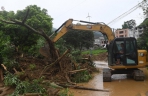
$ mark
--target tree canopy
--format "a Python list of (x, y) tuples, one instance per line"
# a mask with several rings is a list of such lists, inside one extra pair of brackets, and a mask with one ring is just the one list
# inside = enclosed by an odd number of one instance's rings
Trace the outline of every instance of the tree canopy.
[[(138, 48), (142, 49), (146, 49), (148, 52), (148, 37), (147, 39), (148, 35), (148, 19), (147, 18), (137, 27), (143, 28), (143, 32), (140, 36), (137, 41), (138, 41)], [(142, 0), (145, 2), (141, 4), (141, 8), (143, 9), (143, 12), (146, 18), (148, 15), (148, 5), (147, 7), (148, 0)]]
[[(39, 7), (35, 5), (29, 5), (31, 6), (27, 6), (24, 10), (18, 10), (16, 13), (12, 11), (0, 11), (0, 31), (1, 41), (0, 45), (1, 50), (0, 54), (2, 55), (3, 59), (5, 65), (10, 68), (17, 65), (19, 60), (18, 58), (20, 57), (22, 53), (25, 53), (26, 55), (35, 56), (40, 56), (39, 49), (45, 44), (45, 40), (49, 42), (47, 43), (51, 42), (51, 41), (48, 36), (50, 33), (51, 35), (52, 27), (52, 22), (53, 18), (51, 18), (51, 16), (47, 14), (47, 10), (46, 9), (42, 9)], [(50, 55), (53, 55), (54, 60), (56, 58), (58, 58), (53, 54), (55, 53), (54, 48), (53, 49)], [(37, 34), (34, 34), (35, 33)]]
[(92, 31), (77, 30), (71, 30), (68, 32), (66, 33), (68, 34), (64, 34), (66, 35), (62, 38), (65, 40), (66, 44), (70, 44), (71, 45), (76, 49), (78, 49), (82, 50), (83, 47), (88, 48), (93, 46), (94, 39), (94, 35)]
[[(26, 25), (27, 24), (34, 28), (34, 29), (39, 30), (41, 29), (44, 30), (45, 33), (49, 35), (52, 29), (52, 21), (53, 19), (47, 14), (47, 10), (46, 9), (42, 9), (39, 7), (35, 5), (29, 5), (31, 6), (27, 6), (24, 10), (19, 10), (15, 13), (12, 11), (9, 12), (5, 11), (1, 11), (0, 14), (0, 18), (4, 19), (5, 20), (15, 19), (18, 20), (23, 21), (23, 19), (26, 18)], [(39, 44), (40, 41), (41, 43), (42, 37), (35, 34), (29, 30), (22, 26), (18, 25), (10, 24), (6, 24), (2, 22), (0, 22), (0, 28), (2, 33), (6, 35), (10, 38), (10, 44), (15, 46), (16, 47), (20, 50), (25, 52), (31, 49), (33, 50), (37, 50), (39, 48), (33, 47), (38, 44)], [(28, 9), (29, 9), (29, 13), (27, 17), (27, 18), (25, 17)]]
[(138, 41), (138, 48), (142, 49), (146, 49), (148, 52), (148, 37), (147, 39), (148, 35), (148, 19), (146, 19), (137, 27), (143, 28), (143, 32), (140, 36), (137, 41)]
[(136, 21), (132, 19), (131, 20), (124, 22), (123, 26), (122, 24), (122, 29), (128, 29), (126, 28), (130, 29), (134, 28), (136, 25)]

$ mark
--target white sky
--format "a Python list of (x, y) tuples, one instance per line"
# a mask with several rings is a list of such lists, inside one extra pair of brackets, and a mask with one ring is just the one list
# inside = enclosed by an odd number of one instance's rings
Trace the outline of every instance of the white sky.
[[(13, 11), (22, 10), (29, 5), (36, 5), (39, 7), (44, 8), (48, 10), (48, 14), (54, 19), (53, 22), (53, 27), (57, 28), (63, 23), (70, 18), (72, 18), (76, 20), (80, 20), (89, 21), (89, 18), (85, 18), (88, 16), (88, 12), (91, 17), (90, 20), (92, 22), (103, 22), (107, 24), (113, 20), (114, 19), (121, 15), (125, 12), (129, 10), (135, 6), (143, 0), (0, 0), (0, 7), (4, 6), (5, 10), (8, 11)], [(136, 20), (137, 25), (141, 23), (142, 22), (144, 18), (142, 9), (140, 8), (137, 9), (125, 17), (109, 25), (112, 28), (118, 29), (116, 28), (121, 28), (124, 21), (127, 21), (132, 19)]]

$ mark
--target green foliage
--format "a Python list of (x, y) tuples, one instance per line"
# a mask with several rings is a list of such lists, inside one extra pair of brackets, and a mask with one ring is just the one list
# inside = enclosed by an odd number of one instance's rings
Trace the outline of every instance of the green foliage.
[[(38, 35), (33, 33), (32, 31), (27, 29), (24, 27), (17, 25), (1, 23), (0, 21), (0, 32), (2, 32), (2, 35), (9, 37), (9, 40), (7, 39), (11, 46), (12, 47), (13, 45), (13, 51), (16, 46), (19, 50), (19, 52), (28, 53), (29, 53), (29, 55), (39, 56), (39, 54), (38, 50), (43, 44), (44, 38)], [(5, 11), (0, 12), (0, 18), (2, 18), (6, 20), (15, 19), (22, 21), (24, 18), (27, 12), (28, 8), (30, 9), (29, 12), (28, 16), (25, 23), (26, 23), (32, 27), (37, 30), (42, 29), (43, 29), (46, 34), (51, 34), (52, 26), (52, 21), (53, 19), (47, 14), (47, 10), (46, 9), (42, 9), (39, 7), (35, 5), (29, 5), (31, 6), (27, 6), (24, 10), (18, 10), (16, 14), (12, 11), (9, 12)], [(3, 39), (1, 39), (5, 41), (7, 40)], [(10, 51), (9, 53), (11, 53)]]
[(61, 90), (58, 95), (59, 96), (74, 96), (69, 90), (68, 88)]
[(147, 18), (148, 14), (148, 5), (147, 7), (148, 0), (143, 0), (143, 3), (140, 4), (141, 9), (142, 7), (143, 13)]
[(60, 53), (64, 53), (66, 51), (64, 50), (71, 49), (72, 49), (72, 47), (66, 44), (64, 40), (62, 38), (55, 43), (55, 47), (59, 50)]
[(99, 53), (103, 53), (107, 51), (106, 49), (97, 49), (93, 50), (88, 50), (84, 51), (82, 51), (82, 55), (90, 54), (90, 51), (91, 51), (92, 55), (98, 55)]
[(13, 67), (17, 68), (18, 67), (18, 63), (15, 58), (14, 56), (15, 52), (15, 49), (13, 44), (11, 44), (10, 40), (10, 36), (8, 36), (2, 33), (4, 32), (0, 31), (0, 38), (1, 36), (0, 41), (1, 41), (0, 44), (0, 50), (1, 48), (0, 54), (2, 58), (2, 62), (0, 63), (2, 63), (6, 66), (8, 70), (11, 69), (11, 71)]
[[(137, 27), (139, 28), (143, 28), (144, 29), (142, 34), (140, 36), (137, 41), (138, 49), (146, 49), (148, 52), (148, 37), (147, 39), (148, 35), (148, 19), (147, 18)], [(140, 3), (142, 4), (140, 5), (143, 10), (144, 15), (147, 17), (148, 15), (148, 5), (147, 7), (148, 0), (143, 0), (144, 3)]]
[(40, 85), (39, 82), (38, 83), (35, 79), (34, 81), (30, 83), (27, 81), (23, 81), (17, 84), (17, 85), (15, 89), (14, 93), (13, 93), (9, 96), (15, 96), (20, 94), (29, 93), (38, 93), (45, 94), (46, 92), (45, 88), (42, 88), (44, 87)]
[(79, 49), (81, 51), (83, 47), (88, 48), (93, 46), (94, 39), (94, 35), (92, 31), (77, 30), (69, 30), (71, 31), (67, 32), (63, 38), (64, 39), (66, 44), (68, 44), (72, 46), (76, 49)]
[(42, 88), (44, 87), (39, 84), (40, 82), (40, 81), (36, 79), (34, 80), (30, 83), (27, 81), (23, 81), (21, 82), (17, 85), (15, 90), (17, 90), (15, 92), (19, 91), (19, 94), (30, 93), (45, 93), (45, 91), (46, 93), (45, 88)]
[(69, 55), (72, 59), (73, 60), (76, 62), (81, 62), (81, 58), (82, 58), (80, 50), (72, 50), (70, 54)]
[(16, 76), (11, 73), (7, 72), (7, 73), (4, 78), (4, 84), (7, 86), (12, 86), (16, 85), (21, 81), (16, 77), (18, 76)]
[(17, 76), (12, 74), (12, 73), (7, 72), (6, 76), (4, 78), (4, 84), (7, 86), (16, 86), (15, 91), (10, 95), (8, 96), (20, 96), (20, 94), (29, 93), (37, 93), (46, 94), (46, 91), (44, 87), (40, 84), (42, 80), (42, 78), (36, 79), (35, 78), (32, 82), (26, 81), (20, 81)]
[(147, 29), (148, 23), (148, 19), (145, 19), (139, 26), (139, 27), (144, 29), (142, 34), (140, 36), (137, 41), (138, 49), (144, 49), (148, 51), (148, 37), (147, 39), (148, 35), (148, 27)]
[(72, 81), (77, 83), (84, 82), (88, 82), (92, 77), (90, 73), (86, 70), (83, 71), (75, 73), (73, 77), (71, 79)]
[(136, 24), (135, 20), (131, 19), (131, 20), (124, 22), (123, 26), (122, 24), (122, 29), (131, 29), (135, 27), (136, 25)]
[(30, 70), (34, 70), (36, 67), (36, 65), (34, 64), (30, 64), (29, 67)]
[(12, 71), (12, 68), (18, 68), (19, 67), (19, 63), (14, 59), (13, 58), (9, 59), (8, 58), (4, 58), (4, 61), (3, 62), (5, 66), (6, 66), (8, 70)]
[(122, 29), (128, 29), (129, 28), (127, 24), (124, 22), (123, 26), (122, 24)]

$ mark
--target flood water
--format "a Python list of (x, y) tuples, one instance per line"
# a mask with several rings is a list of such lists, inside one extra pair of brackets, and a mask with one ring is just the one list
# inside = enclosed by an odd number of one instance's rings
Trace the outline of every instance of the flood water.
[(145, 75), (145, 80), (143, 81), (136, 81), (131, 78), (127, 78), (126, 74), (122, 74), (118, 75), (119, 74), (113, 75), (112, 76), (112, 82), (103, 82), (102, 69), (103, 68), (107, 68), (107, 63), (105, 62), (100, 62), (96, 61), (95, 63), (97, 68), (101, 69), (99, 73), (94, 73), (94, 78), (88, 82), (86, 83), (82, 83), (78, 84), (78, 85), (91, 88), (98, 89), (105, 89), (109, 90), (109, 92), (95, 91), (88, 90), (74, 89), (70, 89), (70, 90), (73, 94), (75, 96), (148, 96), (148, 70), (144, 68), (140, 70), (143, 70)]

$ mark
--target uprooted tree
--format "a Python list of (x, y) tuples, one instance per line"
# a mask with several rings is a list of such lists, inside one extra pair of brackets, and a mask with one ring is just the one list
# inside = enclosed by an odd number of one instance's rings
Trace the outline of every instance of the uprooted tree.
[[(18, 59), (22, 60), (22, 57), (21, 59), (19, 58), (20, 54), (18, 53), (22, 52), (26, 52), (30, 50), (34, 51), (39, 49), (40, 47), (40, 53), (47, 58), (46, 61), (48, 62), (39, 61), (36, 59), (33, 60), (41, 64), (41, 66), (37, 66), (37, 70), (33, 71), (31, 71), (35, 69), (36, 65), (31, 62), (31, 59), (29, 59), (29, 64), (26, 66), (29, 66), (29, 70), (28, 72), (22, 68), (21, 69), (21, 66), (19, 70), (13, 66), (9, 69), (14, 71), (14, 73), (20, 77), (20, 80), (24, 81), (26, 78), (32, 81), (39, 78), (44, 75), (46, 79), (48, 79), (55, 75), (55, 80), (59, 81), (56, 76), (57, 71), (62, 74), (58, 76), (63, 79), (67, 81), (66, 82), (72, 83), (70, 78), (68, 78), (72, 75), (75, 75), (75, 73), (83, 71), (81, 75), (83, 76), (79, 75), (78, 79), (85, 81), (91, 78), (90, 74), (87, 72), (91, 71), (86, 68), (86, 65), (82, 64), (82, 67), (78, 67), (78, 65), (70, 58), (71, 54), (67, 55), (68, 54), (70, 50), (66, 50), (62, 55), (59, 52), (55, 47), (54, 43), (52, 41), (49, 37), (51, 33), (52, 25), (52, 18), (48, 15), (47, 14), (47, 10), (45, 9), (41, 10), (40, 8), (35, 5), (33, 6), (28, 6), (25, 10), (21, 11), (18, 11), (16, 15), (12, 10), (11, 12), (3, 11), (0, 14), (0, 29), (1, 27), (0, 33), (1, 39), (4, 39), (1, 48), (8, 47), (7, 51), (6, 48), (4, 51), (9, 54), (13, 55), (7, 56), (5, 56), (10, 58), (8, 59), (15, 58), (17, 61)], [(43, 46), (43, 42), (39, 42), (42, 43), (39, 47), (36, 48), (31, 46), (34, 46), (38, 44), (38, 42), (36, 42), (41, 40), (41, 37), (43, 37), (46, 43), (45, 43), (44, 47), (41, 47), (42, 44)], [(9, 48), (13, 48), (12, 47), (14, 48), (13, 52), (15, 51), (17, 55), (16, 56), (16, 57), (11, 53)], [(5, 68), (5, 70), (9, 73), (10, 71)], [(89, 59), (89, 64), (92, 63)], [(10, 78), (13, 78), (10, 73)], [(36, 75), (35, 79), (33, 75), (34, 74)], [(85, 76), (85, 79), (80, 77)], [(34, 55), (34, 52), (30, 54)], [(25, 61), (25, 65), (27, 60), (26, 60)], [(88, 76), (84, 75), (88, 74)], [(9, 39), (9, 41), (6, 40)], [(32, 47), (31, 49), (30, 46)], [(10, 65), (12, 64), (11, 62)]]
[[(14, 66), (10, 67), (10, 70), (6, 70), (7, 68), (4, 70), (10, 72), (8, 71), (13, 70), (16, 75), (23, 75), (23, 77), (20, 76), (20, 79), (25, 80), (26, 76), (29, 80), (33, 79), (40, 78), (42, 74), (46, 71), (51, 68), (51, 66), (55, 65), (60, 66), (58, 65), (60, 61), (69, 51), (70, 50), (65, 51), (65, 53), (60, 57), (51, 39), (49, 38), (50, 32), (52, 28), (52, 19), (51, 17), (47, 15), (47, 10), (45, 9), (41, 10), (40, 8), (35, 5), (33, 6), (29, 6), (24, 10), (22, 11), (18, 11), (16, 15), (13, 11), (9, 12), (5, 11), (5, 10), (0, 13), (0, 27), (1, 29), (0, 34), (3, 39), (4, 44), (2, 44), (1, 48), (8, 47), (12, 47), (16, 50), (11, 50), (14, 52), (15, 51), (17, 55), (20, 55), (19, 52), (26, 52), (29, 47), (34, 46), (36, 45), (38, 40), (40, 40), (41, 37), (43, 37), (46, 43), (45, 45), (46, 47), (46, 51), (42, 49), (40, 50), (41, 54), (47, 53), (51, 53), (45, 55), (49, 55), (45, 57), (48, 59), (48, 64), (42, 64), (44, 65), (39, 72), (33, 73), (27, 73), (24, 69), (18, 70)], [(19, 59), (19, 56), (16, 56), (15, 58), (14, 53), (13, 55), (7, 56), (6, 57), (12, 58)], [(32, 71), (34, 67), (35, 68), (36, 65), (30, 64), (30, 68)], [(5, 52), (6, 53), (11, 54), (12, 52), (8, 51), (9, 49), (8, 50), (4, 50)], [(34, 74), (39, 77), (34, 78), (30, 75), (33, 74)], [(66, 73), (64, 77), (67, 78), (68, 81), (70, 81)], [(31, 49), (35, 51), (35, 48)], [(6, 40), (9, 39), (9, 41)], [(55, 70), (57, 68), (56, 66)], [(10, 65), (12, 64), (11, 62)], [(24, 74), (21, 73), (23, 72)], [(41, 74), (36, 74), (39, 73)], [(25, 75), (25, 79), (24, 77)]]
[[(77, 64), (72, 61), (74, 60), (68, 60), (69, 57), (67, 55), (66, 59), (61, 60), (63, 59), (62, 58), (66, 56), (67, 52), (68, 54), (70, 50), (66, 50), (61, 56), (58, 51), (55, 47), (53, 42), (52, 41), (49, 37), (49, 35), (48, 31), (52, 31), (51, 30), (52, 26), (51, 20), (52, 22), (52, 18), (51, 17), (47, 15), (47, 10), (43, 9), (44, 10), (40, 10), (40, 8), (35, 5), (33, 6), (28, 6), (25, 10), (21, 11), (18, 11), (15, 15), (13, 11), (11, 12), (2, 11), (2, 13), (0, 19), (1, 28), (3, 33), (5, 33), (5, 35), (9, 35), (10, 41), (12, 45), (9, 46), (15, 46), (16, 53), (17, 52), (21, 50), (22, 51), (26, 51), (28, 47), (34, 45), (38, 43), (36, 42), (38, 39), (38, 38), (42, 37), (45, 39), (46, 43), (44, 47), (40, 48), (40, 53), (44, 55), (48, 59), (48, 63), (43, 69), (39, 76), (40, 76), (45, 72), (51, 68), (52, 66), (57, 65), (58, 69), (59, 67), (61, 71), (66, 71), (64, 70), (63, 70), (67, 64), (73, 62), (71, 66), (75, 66), (72, 68), (76, 69)], [(67, 80), (70, 81), (68, 77), (66, 72), (62, 72), (64, 73)], [(74, 69), (68, 68), (69, 72), (70, 71)], [(64, 65), (65, 64), (61, 65), (61, 63), (67, 63)], [(11, 59), (14, 56), (10, 56)], [(33, 41), (33, 43), (29, 42), (32, 41)], [(27, 48), (25, 47), (26, 45), (27, 47)], [(34, 50), (33, 48), (32, 50)], [(10, 51), (9, 53), (11, 53)], [(66, 60), (67, 58), (67, 62)], [(63, 68), (61, 67), (63, 66)], [(51, 23), (48, 23), (49, 22)], [(6, 27), (3, 27), (4, 26)], [(49, 30), (48, 29), (49, 27)]]

